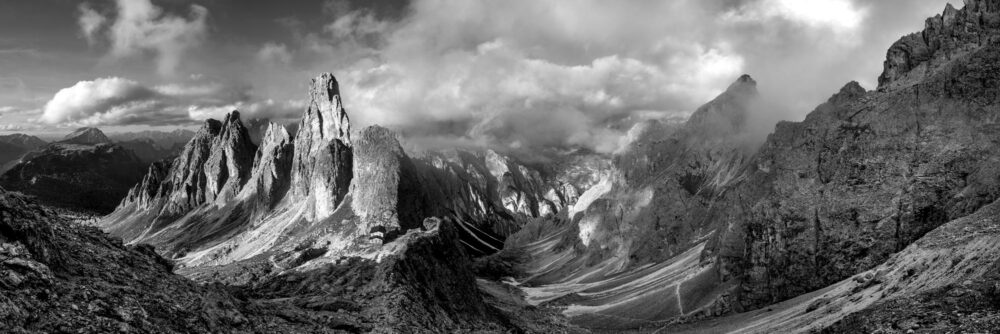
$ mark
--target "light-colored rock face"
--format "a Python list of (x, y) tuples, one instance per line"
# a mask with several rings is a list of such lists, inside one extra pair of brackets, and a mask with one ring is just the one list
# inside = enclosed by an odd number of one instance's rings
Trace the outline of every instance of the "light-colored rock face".
[(291, 176), (291, 192), (297, 199), (312, 202), (314, 206), (315, 219), (320, 220), (329, 216), (344, 198), (347, 192), (351, 178), (351, 144), (349, 119), (341, 103), (338, 83), (331, 74), (326, 73), (312, 80), (309, 93), (310, 103), (301, 120), (295, 139), (295, 151), (293, 157)]
[(234, 111), (225, 118), (224, 122), (208, 120), (191, 141), (186, 145), (184, 150), (175, 161), (168, 178), (171, 190), (167, 196), (169, 200), (164, 212), (175, 214), (184, 213), (203, 203), (216, 202), (220, 203), (233, 199), (249, 178), (256, 150), (256, 146), (250, 141), (248, 133), (240, 121), (238, 112)]
[(284, 196), (290, 185), (290, 171), (294, 146), (291, 137), (286, 129), (281, 124), (270, 122), (262, 138), (253, 166), (250, 179), (245, 187), (240, 191), (239, 199), (246, 201), (253, 201), (257, 204), (254, 208), (258, 211), (264, 211), (272, 209)]

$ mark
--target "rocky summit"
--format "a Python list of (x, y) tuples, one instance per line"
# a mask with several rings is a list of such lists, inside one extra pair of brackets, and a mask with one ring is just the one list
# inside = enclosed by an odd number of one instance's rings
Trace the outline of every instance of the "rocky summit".
[[(949, 4), (942, 13), (925, 21), (924, 31), (901, 38), (888, 49), (876, 88), (849, 81), (798, 122), (781, 121), (766, 135), (758, 129), (770, 106), (754, 78), (744, 74), (682, 121), (655, 117), (624, 121), (621, 142), (612, 153), (571, 146), (522, 149), (500, 146), (430, 149), (407, 142), (413, 139), (380, 125), (356, 126), (370, 116), (344, 99), (337, 79), (327, 72), (307, 81), (296, 125), (259, 119), (243, 120), (239, 110), (204, 122), (175, 155), (150, 162), (111, 142), (97, 129), (85, 128), (25, 155), (0, 181), (0, 322), (13, 332), (520, 333), (986, 333), (1000, 331), (1000, 97), (1000, 0), (968, 0), (960, 10)], [(97, 201), (109, 213), (85, 226), (65, 212)]]

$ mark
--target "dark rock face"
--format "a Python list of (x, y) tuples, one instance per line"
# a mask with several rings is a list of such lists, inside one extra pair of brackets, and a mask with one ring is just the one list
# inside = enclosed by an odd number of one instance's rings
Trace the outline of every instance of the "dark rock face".
[(113, 144), (84, 145), (57, 143), (26, 155), (9, 170), (0, 176), (0, 184), (12, 191), (19, 191), (38, 198), (41, 202), (66, 208), (104, 213), (111, 211), (128, 192), (130, 187), (142, 179), (145, 166), (131, 151)]
[(948, 6), (943, 17), (932, 18), (920, 40), (935, 46), (925, 51), (912, 50), (904, 68), (896, 57), (903, 46), (917, 41), (912, 34), (894, 45), (878, 92), (865, 92), (855, 83), (849, 84), (800, 123), (780, 123), (746, 174), (749, 180), (730, 192), (728, 203), (743, 203), (727, 214), (725, 230), (734, 232), (719, 235), (718, 253), (723, 259), (723, 272), (734, 272), (742, 281), (741, 303), (749, 309), (813, 290), (874, 266), (943, 223), (971, 214), (1000, 195), (998, 128), (995, 116), (1000, 110), (1000, 46), (995, 38), (998, 7), (996, 1), (972, 1), (960, 12)]
[(373, 237), (384, 240), (412, 228), (419, 227), (426, 215), (424, 211), (424, 195), (413, 163), (400, 146), (395, 134), (383, 127), (371, 126), (362, 130), (354, 146), (354, 177), (351, 183), (351, 207), (360, 220), (358, 227), (361, 231), (367, 231)]
[(998, 37), (996, 33), (1000, 27), (1000, 3), (994, 0), (970, 0), (961, 11), (948, 4), (942, 14), (927, 19), (924, 31), (906, 36), (894, 43), (888, 52), (883, 71), (879, 78), (879, 90), (909, 85), (920, 82), (958, 58), (991, 43), (996, 43)]

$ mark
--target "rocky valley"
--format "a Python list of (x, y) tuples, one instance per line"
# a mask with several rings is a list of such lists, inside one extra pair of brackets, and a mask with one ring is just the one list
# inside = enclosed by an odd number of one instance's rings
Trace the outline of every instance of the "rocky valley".
[[(961, 10), (948, 4), (942, 14), (926, 19), (923, 31), (902, 37), (889, 48), (876, 88), (849, 81), (798, 122), (780, 121), (764, 136), (754, 126), (767, 106), (755, 78), (743, 74), (683, 121), (658, 116), (633, 122), (615, 151), (580, 146), (535, 148), (464, 145), (431, 148), (409, 145), (407, 133), (378, 125), (356, 126), (367, 110), (352, 107), (334, 74), (322, 73), (308, 81), (296, 123), (266, 121), (251, 107), (201, 121), (197, 131), (119, 135), (114, 142), (98, 128), (84, 127), (51, 144), (24, 135), (0, 138), (12, 162), (0, 179), (0, 320), (11, 332), (358, 333), (990, 333), (1000, 331), (1000, 43), (1000, 0), (967, 0)], [(137, 93), (164, 97), (169, 89), (161, 88)], [(84, 222), (75, 219), (82, 211), (98, 217)]]

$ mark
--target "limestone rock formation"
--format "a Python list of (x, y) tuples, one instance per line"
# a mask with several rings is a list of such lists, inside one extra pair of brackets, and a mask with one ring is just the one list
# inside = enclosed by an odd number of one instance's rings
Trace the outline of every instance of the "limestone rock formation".
[(969, 0), (960, 11), (948, 4), (942, 14), (926, 19), (924, 30), (904, 37), (893, 44), (887, 53), (887, 58), (884, 63), (884, 70), (879, 79), (879, 90), (912, 85), (930, 77), (933, 73), (955, 64), (954, 60), (962, 58), (971, 52), (998, 41), (997, 33), (1000, 28), (1000, 5), (994, 0)]
[(132, 243), (152, 243), (163, 255), (177, 259), (185, 265), (222, 265), (263, 255), (279, 255), (278, 266), (296, 266), (346, 255), (369, 256), (378, 252), (378, 245), (389, 242), (413, 228), (419, 228), (424, 219), (431, 216), (450, 217), (459, 227), (460, 239), (478, 255), (492, 253), (502, 248), (504, 238), (532, 219), (567, 209), (581, 193), (575, 185), (586, 169), (551, 179), (511, 158), (493, 151), (432, 154), (411, 160), (392, 131), (376, 126), (363, 129), (352, 139), (348, 117), (342, 106), (336, 80), (328, 73), (311, 80), (310, 101), (293, 138), (282, 125), (271, 123), (258, 148), (254, 147), (236, 111), (221, 121), (208, 120), (174, 161), (156, 164), (116, 210), (99, 223), (106, 230)]
[(261, 140), (254, 162), (250, 178), (246, 185), (239, 193), (239, 199), (257, 202), (259, 209), (266, 211), (275, 207), (289, 189), (290, 172), (294, 148), (292, 139), (285, 127), (277, 123), (270, 122)]
[(348, 190), (352, 174), (351, 136), (349, 119), (342, 106), (338, 83), (330, 73), (325, 73), (312, 80), (309, 93), (310, 103), (301, 120), (294, 140), (295, 150), (293, 157), (291, 176), (291, 187), (293, 196), (300, 200), (311, 202), (314, 208), (315, 219), (322, 219), (329, 216), (344, 198)]
[(354, 145), (354, 177), (350, 185), (351, 207), (360, 220), (358, 227), (360, 231), (367, 231), (371, 236), (382, 240), (389, 239), (411, 228), (419, 227), (424, 218), (425, 198), (413, 163), (403, 150), (393, 132), (381, 127), (371, 125), (361, 131)]
[(169, 199), (164, 211), (170, 214), (182, 214), (201, 204), (215, 201), (222, 202), (232, 199), (248, 180), (257, 147), (251, 142), (247, 131), (240, 121), (238, 112), (234, 111), (226, 116), (223, 122), (208, 120), (187, 145), (184, 150), (172, 165), (171, 172), (163, 186), (170, 187), (170, 191), (163, 191)]

